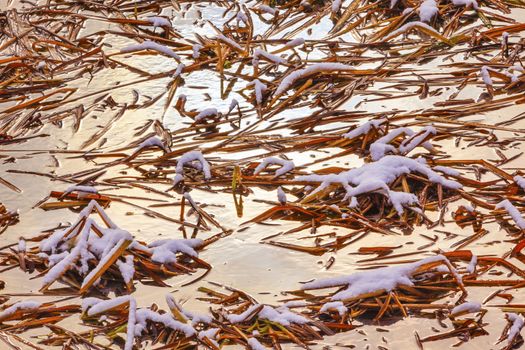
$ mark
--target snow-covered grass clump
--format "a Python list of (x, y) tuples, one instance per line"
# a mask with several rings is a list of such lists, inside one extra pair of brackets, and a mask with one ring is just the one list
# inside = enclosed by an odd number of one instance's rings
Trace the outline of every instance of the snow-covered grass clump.
[[(195, 249), (203, 245), (203, 241), (199, 239), (171, 239), (155, 241), (146, 246), (135, 240), (130, 233), (118, 227), (107, 215), (104, 210), (94, 199), (83, 209), (75, 222), (70, 226), (64, 229), (56, 231), (48, 237), (40, 242), (38, 256), (46, 261), (49, 268), (42, 279), (43, 291), (67, 273), (75, 274), (81, 280), (80, 285), (81, 293), (88, 291), (91, 286), (96, 285), (102, 276), (113, 267), (113, 275), (120, 273), (122, 279), (127, 286), (131, 288), (136, 269), (134, 255), (139, 254), (149, 257), (150, 263), (165, 264), (177, 263), (178, 256), (182, 254), (190, 257), (197, 257), (198, 253)], [(98, 213), (105, 225), (101, 225), (89, 216), (94, 210)]]
[[(452, 269), (451, 274), (458, 275), (451, 266), (447, 258), (441, 255), (426, 258), (416, 262), (397, 266), (387, 267), (358, 272), (346, 276), (315, 280), (302, 286), (303, 290), (319, 289), (326, 288), (346, 286), (347, 287), (331, 296), (331, 301), (343, 301), (352, 299), (356, 299), (368, 294), (377, 292), (381, 293), (393, 291), (400, 286), (414, 286), (413, 275), (419, 271), (424, 265), (435, 263), (443, 263)], [(334, 306), (333, 303), (326, 308)]]
[(390, 189), (389, 185), (401, 176), (413, 173), (417, 173), (426, 176), (429, 181), (451, 189), (458, 189), (463, 186), (456, 181), (447, 179), (430, 168), (423, 159), (415, 160), (407, 157), (401, 156), (388, 155), (375, 162), (365, 164), (361, 167), (342, 172), (338, 174), (300, 176), (295, 179), (299, 181), (319, 183), (321, 184), (307, 197), (311, 197), (321, 191), (327, 190), (330, 186), (334, 184), (342, 186), (346, 191), (345, 200), (367, 193), (374, 192), (378, 192), (382, 193), (388, 197), (394, 207), (399, 213), (403, 213), (403, 206), (407, 205), (418, 204), (418, 199), (414, 194), (402, 192), (397, 192)]

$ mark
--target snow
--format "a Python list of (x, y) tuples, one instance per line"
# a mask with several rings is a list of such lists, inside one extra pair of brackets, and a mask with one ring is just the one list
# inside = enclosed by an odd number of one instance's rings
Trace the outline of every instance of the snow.
[(136, 300), (132, 297), (131, 297), (129, 303), (129, 307), (128, 322), (126, 328), (127, 328), (126, 333), (126, 340), (124, 350), (133, 350), (134, 341), (135, 337), (136, 312), (137, 307), (136, 302)]
[(166, 152), (167, 152), (167, 150), (162, 140), (155, 136), (149, 138), (144, 141), (137, 147), (137, 151), (146, 148), (157, 147), (161, 149)]
[(382, 124), (386, 122), (386, 119), (377, 119), (375, 120), (371, 120), (362, 124), (359, 126), (342, 135), (342, 137), (349, 139), (352, 139), (366, 134), (373, 128), (378, 129), (381, 125)]
[(253, 55), (252, 64), (254, 67), (258, 67), (259, 61), (261, 57), (277, 65), (278, 66), (281, 64), (285, 64), (286, 60), (278, 56), (269, 53), (263, 50), (259, 49), (255, 49)]
[(309, 322), (306, 318), (302, 316), (292, 312), (286, 308), (280, 308), (276, 309), (268, 305), (263, 305), (261, 308), (261, 304), (254, 304), (241, 314), (229, 314), (225, 317), (232, 323), (241, 323), (247, 320), (256, 310), (260, 308), (259, 314), (257, 314), (259, 318), (269, 320), (269, 321), (278, 323), (284, 326), (288, 326), (293, 323), (298, 324), (305, 324)]
[(516, 73), (511, 72), (512, 68), (512, 67), (503, 71), (502, 74), (503, 74), (509, 78), (510, 78), (512, 83), (514, 83), (518, 81), (519, 79)]
[(167, 27), (171, 28), (172, 26), (171, 22), (167, 19), (163, 17), (153, 16), (147, 18), (147, 21), (151, 23), (154, 27)]
[(228, 113), (231, 113), (235, 108), (239, 106), (239, 103), (234, 97), (231, 101), (229, 108)]
[(308, 305), (305, 301), (299, 300), (292, 300), (284, 303), (282, 307), (290, 308), (291, 307), (303, 307)]
[(436, 16), (439, 12), (437, 5), (435, 0), (426, 0), (421, 3), (419, 10), (419, 16), (421, 21), (424, 22), (430, 22), (434, 16)]
[(303, 38), (298, 38), (291, 40), (287, 42), (284, 46), (286, 48), (291, 48), (296, 47), (302, 45), (304, 45), (305, 41), (305, 39)]
[(132, 297), (128, 295), (122, 296), (107, 300), (103, 300), (98, 298), (91, 297), (89, 298), (85, 298), (82, 303), (82, 311), (87, 313), (88, 316), (95, 316), (129, 303)]
[[(112, 259), (123, 244), (130, 243), (128, 248), (136, 249), (153, 254), (152, 250), (135, 241), (130, 233), (117, 227), (106, 214), (103, 209), (96, 201), (91, 201), (86, 208), (82, 210), (74, 224), (62, 230), (57, 230), (49, 237), (41, 242), (39, 256), (47, 260), (49, 269), (42, 280), (43, 286), (47, 287), (69, 270), (76, 270), (80, 276), (84, 277), (83, 287), (94, 280), (98, 271)], [(126, 255), (123, 260), (114, 261), (119, 270), (125, 283), (131, 283), (135, 272), (132, 255)], [(89, 216), (95, 207), (108, 227), (100, 226)], [(89, 263), (94, 260), (99, 262), (92, 271)], [(152, 246), (161, 245), (166, 242), (153, 242)]]
[(247, 85), (250, 86), (254, 86), (256, 101), (258, 105), (261, 105), (263, 101), (263, 95), (266, 91), (267, 89), (267, 85), (266, 85), (259, 80), (257, 78)]
[(254, 350), (266, 350), (266, 349), (256, 338), (250, 337), (252, 338), (248, 338), (247, 342), (251, 349)]
[(282, 167), (276, 171), (275, 174), (276, 177), (280, 176), (288, 172), (292, 171), (295, 167), (293, 161), (285, 160), (275, 157), (270, 157), (266, 158), (255, 168), (254, 175), (257, 175), (267, 167), (270, 165), (279, 165)]
[(420, 145), (427, 149), (427, 150), (431, 151), (433, 148), (431, 144), (427, 142), (422, 142), (431, 135), (436, 135), (437, 133), (436, 129), (432, 126), (428, 126), (424, 128), (418, 133), (413, 135), (413, 137), (407, 139), (402, 142), (399, 149), (402, 154), (407, 154), (415, 148)]
[(172, 50), (165, 46), (159, 44), (149, 40), (147, 40), (140, 44), (132, 45), (122, 48), (120, 51), (124, 53), (145, 50), (153, 50), (171, 57), (179, 61), (180, 61), (180, 57)]
[(324, 72), (341, 71), (346, 71), (353, 70), (354, 68), (345, 64), (339, 63), (317, 63), (305, 68), (291, 72), (285, 77), (284, 77), (274, 93), (275, 96), (280, 96), (293, 86), (296, 81), (318, 73)]
[(408, 7), (404, 9), (402, 13), (403, 16), (410, 14), (413, 12), (414, 8), (410, 7)]
[[(42, 282), (43, 286), (53, 282), (61, 276), (74, 264), (81, 258), (81, 254), (85, 256), (87, 251), (88, 245), (87, 241), (89, 233), (90, 227), (91, 226), (87, 224), (90, 219), (88, 219), (81, 233), (79, 238), (76, 242), (75, 246), (68, 255), (65, 256), (65, 258), (49, 269), (45, 276), (43, 277)], [(87, 270), (87, 260), (84, 266), (84, 270)]]
[(332, 310), (333, 310), (337, 311), (340, 316), (341, 316), (345, 315), (348, 310), (346, 306), (340, 301), (336, 301), (332, 302), (324, 303), (319, 312), (326, 312)]
[(456, 6), (464, 6), (468, 8), (473, 8), (471, 9), (477, 10), (478, 8), (478, 4), (476, 0), (452, 0), (452, 3)]
[(513, 178), (516, 183), (521, 189), (525, 191), (525, 178), (524, 178), (521, 176), (518, 175)]
[(165, 326), (174, 330), (180, 331), (184, 333), (187, 338), (196, 334), (195, 329), (190, 325), (182, 323), (176, 320), (167, 313), (161, 314), (151, 310), (147, 309), (138, 309), (136, 312), (135, 336), (141, 336), (142, 333), (147, 326), (147, 321), (149, 321), (161, 323)]
[(258, 8), (261, 12), (268, 13), (266, 14), (276, 15), (277, 11), (277, 10), (269, 6), (265, 5), (259, 5)]
[(507, 336), (507, 340), (508, 340), (510, 344), (520, 332), (522, 328), (523, 328), (525, 323), (523, 318), (518, 315), (514, 313), (508, 313), (510, 314), (506, 314), (507, 318), (510, 322), (512, 322), (511, 326), (508, 331)]
[(5, 319), (9, 317), (18, 311), (29, 311), (37, 309), (41, 306), (41, 303), (34, 301), (29, 300), (25, 301), (21, 301), (14, 304), (6, 308), (0, 312), (0, 321)]
[(342, 4), (342, 0), (333, 0), (332, 5), (332, 13), (338, 13), (340, 11)]
[(477, 261), (477, 256), (473, 254), (472, 253), (472, 257), (470, 261), (468, 266), (467, 267), (466, 271), (471, 274), (475, 272), (476, 271)]
[(183, 195), (184, 197), (190, 204), (193, 208), (198, 208), (198, 206), (191, 196), (188, 192), (185, 192)]
[(505, 209), (509, 214), (515, 222), (520, 229), (525, 229), (525, 221), (521, 216), (521, 214), (515, 206), (508, 200), (503, 200), (496, 205), (495, 209)]
[(18, 242), (18, 246), (17, 248), (18, 252), (26, 252), (26, 241), (24, 239), (20, 238)]
[(239, 51), (244, 51), (242, 47), (237, 43), (231, 39), (221, 34), (218, 34), (216, 38), (231, 47), (234, 48)]
[(184, 178), (182, 174), (176, 174), (173, 179), (173, 186), (177, 185), (179, 183), (184, 180)]
[(175, 78), (179, 77), (182, 74), (183, 70), (187, 67), (182, 63), (180, 63), (177, 67), (174, 73), (173, 73), (172, 77)]
[(450, 168), (448, 167), (440, 166), (437, 166), (433, 167), (433, 170), (438, 171), (450, 176), (460, 176), (461, 174), (461, 172), (455, 169)]
[(208, 108), (203, 110), (195, 117), (195, 121), (199, 121), (210, 118), (216, 117), (219, 113), (217, 109), (215, 108)]
[(218, 348), (220, 348), (220, 347), (219, 343), (215, 340), (218, 332), (219, 332), (220, 329), (218, 328), (211, 328), (209, 329), (200, 331), (197, 336), (198, 336), (198, 338), (202, 340), (202, 339), (206, 338), (211, 342)]
[(198, 161), (200, 163), (205, 179), (210, 179), (211, 175), (210, 166), (200, 151), (189, 151), (181, 156), (177, 162), (176, 171), (177, 174), (183, 174), (183, 169), (185, 164), (190, 163), (194, 161)]
[(490, 76), (489, 72), (489, 68), (485, 67), (487, 66), (482, 66), (480, 70), (480, 74), (483, 81), (487, 86), (492, 86), (493, 84), (493, 82)]
[(112, 249), (102, 256), (99, 262), (95, 268), (85, 277), (81, 286), (81, 288), (84, 288), (96, 275), (104, 266), (104, 265), (108, 264), (111, 259), (117, 252), (125, 243), (127, 239), (120, 239), (112, 248)]
[(281, 186), (279, 186), (277, 190), (277, 195), (278, 201), (279, 201), (281, 205), (285, 205), (287, 201), (287, 198), (285, 193)]
[(405, 24), (396, 30), (392, 31), (388, 36), (388, 38), (393, 38), (412, 29), (416, 27), (421, 27), (426, 29), (437, 34), (439, 34), (435, 29), (427, 24), (420, 21), (412, 21), (414, 22), (409, 22)]
[(186, 254), (190, 256), (197, 257), (198, 253), (194, 249), (203, 245), (204, 241), (200, 239), (165, 239), (156, 241), (148, 245), (152, 254), (151, 259), (156, 262), (164, 264), (168, 263), (177, 262), (177, 253), (182, 253)]
[(128, 284), (132, 281), (135, 273), (134, 261), (133, 255), (127, 255), (125, 259), (125, 261), (117, 260), (116, 264), (123, 278), (125, 283)]
[(94, 194), (98, 193), (98, 190), (94, 187), (90, 186), (74, 185), (73, 186), (69, 186), (64, 192), (64, 194), (68, 194), (74, 192), (76, 192), (80, 194), (87, 194), (89, 193)]
[(204, 49), (203, 48), (203, 46), (199, 44), (194, 44), (192, 47), (192, 56), (194, 59), (198, 59), (200, 56), (200, 50)]
[(411, 193), (387, 190), (388, 196), (392, 204), (395, 209), (400, 215), (404, 213), (404, 207), (409, 207), (413, 205), (419, 204), (418, 197)]
[(216, 336), (216, 335), (220, 329), (218, 328), (212, 328), (205, 330), (201, 331), (198, 333), (198, 337), (199, 339), (203, 339), (205, 337), (211, 340), (215, 338)]
[(400, 285), (412, 286), (414, 285), (411, 278), (418, 268), (426, 264), (438, 262), (448, 262), (447, 258), (441, 255), (435, 256), (423, 259), (417, 262), (401, 265), (381, 268), (353, 273), (353, 274), (346, 276), (315, 280), (302, 286), (303, 290), (327, 288), (346, 285), (348, 287), (336, 293), (331, 297), (331, 301), (342, 301), (355, 298), (365, 294), (383, 290), (387, 292), (392, 291)]
[(238, 11), (236, 17), (237, 22), (243, 22), (245, 24), (249, 24), (249, 20), (246, 14), (242, 11)]
[(399, 176), (416, 172), (426, 176), (431, 182), (440, 184), (448, 188), (454, 189), (458, 189), (462, 187), (458, 182), (447, 179), (432, 170), (423, 160), (419, 161), (407, 157), (401, 156), (388, 155), (375, 162), (365, 164), (358, 168), (356, 168), (336, 174), (320, 175), (308, 175), (296, 177), (296, 181), (315, 182), (321, 183), (312, 194), (328, 188), (332, 184), (340, 183), (347, 190), (346, 199), (374, 191), (379, 191), (385, 194), (400, 213), (401, 206), (404, 204), (412, 204), (417, 203), (417, 199), (413, 194), (391, 191), (388, 185), (394, 182)]
[[(412, 129), (404, 127), (394, 129), (388, 134), (380, 138), (370, 145), (370, 153), (372, 160), (376, 161), (383, 157), (388, 153), (407, 154), (415, 148), (420, 145), (430, 151), (433, 149), (432, 145), (428, 142), (422, 142), (431, 134), (436, 135), (436, 129), (430, 126), (425, 128), (419, 133), (416, 134)], [(389, 143), (403, 135), (414, 136), (405, 140), (401, 143), (398, 149), (391, 145)]]
[(459, 305), (453, 308), (451, 312), (451, 316), (454, 316), (459, 314), (470, 313), (475, 313), (480, 311), (482, 306), (479, 302), (466, 302), (464, 303)]
[(194, 326), (200, 323), (208, 324), (212, 323), (213, 320), (211, 316), (205, 314), (201, 314), (197, 313), (187, 310), (183, 309), (181, 305), (177, 302), (171, 294), (166, 294), (165, 298), (168, 305), (171, 309), (176, 309), (189, 320), (190, 320), (192, 325)]

